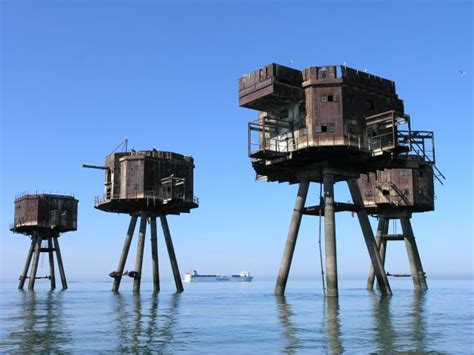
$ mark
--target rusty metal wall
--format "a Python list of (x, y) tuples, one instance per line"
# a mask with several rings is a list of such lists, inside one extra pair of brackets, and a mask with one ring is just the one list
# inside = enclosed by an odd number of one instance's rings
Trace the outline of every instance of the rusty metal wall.
[(55, 195), (44, 195), (27, 195), (15, 201), (15, 205), (14, 228), (46, 228), (55, 229), (59, 231), (71, 231), (77, 229), (77, 223), (78, 201), (71, 196)]
[(150, 151), (144, 151), (110, 154), (106, 159), (106, 166), (110, 169), (105, 172), (105, 195), (104, 201), (118, 200), (123, 199), (159, 199), (163, 191), (161, 187), (162, 180), (171, 176), (180, 179), (184, 179), (184, 194), (186, 200), (193, 201), (194, 185), (193, 178), (194, 162), (193, 158), (184, 156), (176, 153), (152, 150)]
[(387, 169), (366, 175), (362, 174), (358, 181), (364, 201), (365, 206), (369, 208), (376, 208), (380, 211), (388, 209), (402, 209), (414, 212), (422, 212), (434, 210), (434, 191), (433, 170), (431, 166), (426, 164), (416, 169)]

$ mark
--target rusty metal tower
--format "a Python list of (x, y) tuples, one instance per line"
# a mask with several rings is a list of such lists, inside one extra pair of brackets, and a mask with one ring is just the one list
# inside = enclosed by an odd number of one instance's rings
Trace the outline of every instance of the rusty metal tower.
[[(410, 128), (410, 117), (404, 113), (403, 101), (398, 98), (393, 81), (343, 66), (310, 67), (302, 71), (275, 64), (270, 64), (242, 77), (239, 82), (239, 106), (259, 111), (258, 119), (248, 124), (249, 153), (257, 178), (293, 184), (298, 182), (299, 188), (275, 290), (275, 294), (284, 294), (301, 221), (303, 214), (324, 216), (327, 296), (338, 296), (335, 211), (352, 211), (357, 213), (372, 265), (382, 294), (391, 294), (390, 286), (374, 237), (357, 180), (362, 173), (391, 168), (419, 167), (418, 161), (405, 159), (411, 151), (412, 132)], [(324, 193), (320, 206), (304, 206), (311, 181), (324, 185)], [(336, 203), (334, 199), (334, 183), (346, 180), (352, 197), (353, 204)]]
[(157, 235), (156, 218), (160, 219), (176, 286), (177, 292), (183, 292), (183, 287), (167, 220), (167, 215), (172, 214), (189, 213), (191, 209), (198, 207), (198, 199), (193, 196), (193, 179), (194, 163), (193, 158), (172, 152), (159, 151), (154, 149), (145, 151), (128, 151), (117, 153), (113, 153), (107, 156), (105, 166), (99, 166), (84, 164), (84, 167), (105, 170), (105, 190), (103, 198), (96, 198), (95, 207), (103, 211), (129, 214), (131, 218), (117, 269), (109, 274), (114, 280), (112, 290), (118, 292), (120, 285), (138, 217), (140, 221), (135, 269), (126, 274), (134, 279), (133, 292), (139, 292), (141, 283), (146, 227), (148, 220), (151, 228), (151, 244), (153, 283), (154, 291), (158, 293), (160, 289), (159, 276)]
[[(416, 290), (428, 290), (426, 279), (411, 222), (412, 214), (433, 211), (435, 195), (434, 188), (434, 178), (442, 184), (446, 178), (435, 165), (434, 142), (433, 132), (420, 132), (413, 142), (422, 154), (415, 156), (411, 156), (407, 158), (419, 161), (419, 167), (410, 169), (386, 169), (362, 175), (358, 180), (358, 184), (362, 192), (365, 207), (368, 213), (378, 218), (378, 225), (376, 235), (376, 242), (382, 262), (385, 263), (386, 254), (388, 241), (404, 241), (406, 247), (413, 283)], [(394, 221), (399, 220), (402, 228), (402, 234), (389, 233), (389, 226), (390, 220)], [(372, 291), (374, 285), (374, 272), (371, 266), (369, 273), (367, 288)]]
[[(27, 255), (24, 267), (19, 279), (19, 289), (23, 289), (25, 281), (29, 278), (29, 282), (28, 289), (33, 290), (36, 279), (45, 278), (45, 277), (37, 277), (38, 264), (41, 252), (48, 253), (49, 257), (50, 271), (50, 275), (46, 277), (51, 281), (51, 289), (55, 289), (56, 285), (54, 261), (54, 251), (56, 256), (63, 289), (67, 289), (67, 283), (58, 240), (59, 236), (63, 233), (77, 230), (77, 210), (78, 200), (71, 196), (44, 194), (25, 194), (17, 197), (14, 202), (15, 206), (14, 223), (9, 226), (12, 232), (30, 236), (31, 240), (31, 245)], [(27, 276), (30, 266), (31, 263), (31, 272), (29, 277)]]

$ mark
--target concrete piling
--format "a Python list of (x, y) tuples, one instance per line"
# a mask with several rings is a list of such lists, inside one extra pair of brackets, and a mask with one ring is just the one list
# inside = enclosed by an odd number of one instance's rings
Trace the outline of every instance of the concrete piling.
[(168, 252), (170, 261), (175, 282), (177, 291), (178, 294), (184, 291), (181, 279), (177, 261), (173, 245), (169, 228), (166, 216), (160, 216), (161, 223)]
[(119, 289), (126, 262), (136, 226), (138, 216), (132, 214), (131, 218), (121, 254), (117, 268), (112, 288), (112, 291), (117, 292)]
[(300, 181), (299, 187), (288, 234), (283, 256), (281, 261), (279, 273), (275, 288), (274, 295), (283, 295), (285, 291), (292, 260), (296, 243), (301, 222), (303, 208), (304, 208), (309, 186), (309, 180)]
[(325, 202), (324, 212), (325, 248), (326, 268), (326, 293), (328, 297), (337, 297), (338, 295), (337, 257), (336, 244), (335, 214), (334, 205), (334, 176), (330, 174), (324, 174), (323, 178), (324, 192), (324, 204)]
[[(359, 209), (357, 214), (364, 238), (369, 254), (382, 295), (392, 295), (392, 293), (386, 273), (380, 257), (379, 251), (376, 244), (371, 226), (368, 217), (366, 209)], [(354, 204), (363, 207), (364, 204), (360, 190), (356, 179), (352, 178), (347, 181), (352, 198)]]
[(37, 271), (40, 254), (40, 253), (42, 238), (43, 237), (39, 236), (36, 239), (35, 247), (34, 252), (31, 271), (30, 276), (28, 287), (29, 290), (34, 290), (34, 286), (36, 278)]
[(50, 270), (50, 278), (51, 288), (53, 291), (56, 287), (55, 274), (54, 262), (53, 245), (52, 237), (50, 236), (49, 236), (47, 242), (48, 240), (48, 251)]
[(153, 284), (153, 288), (155, 293), (160, 291), (159, 270), (158, 254), (157, 235), (156, 217), (150, 217), (151, 240), (151, 244), (152, 264)]
[(415, 289), (418, 290), (423, 291), (428, 289), (426, 278), (422, 265), (411, 224), (409, 218), (403, 216), (400, 220), (403, 232), (405, 244), (407, 251), (411, 272), (414, 285)]
[(28, 252), (24, 266), (19, 282), (18, 289), (23, 289), (25, 281), (27, 278), (28, 273), (31, 262), (35, 249), (36, 242), (38, 237), (34, 234), (31, 239), (31, 243), (30, 248)]
[(141, 216), (139, 231), (135, 265), (135, 270), (136, 274), (134, 278), (133, 288), (133, 292), (139, 292), (141, 283), (142, 271), (143, 260), (145, 240), (147, 217), (145, 213), (142, 213)]
[[(381, 249), (384, 242), (383, 238), (382, 237), (388, 232), (384, 231), (387, 229), (388, 231), (388, 220), (385, 218), (381, 217), (380, 216), (378, 225), (375, 239), (376, 245), (382, 260), (382, 264), (384, 264), (385, 254), (382, 258), (382, 253)], [(374, 286), (375, 276), (374, 267), (373, 269), (372, 263), (370, 266), (368, 279), (367, 284), (367, 289), (369, 290), (373, 290)], [(384, 250), (385, 252), (385, 248), (384, 246)]]
[(53, 240), (54, 248), (56, 252), (56, 256), (58, 264), (58, 267), (61, 279), (62, 286), (63, 290), (68, 288), (66, 278), (64, 267), (61, 254), (58, 240), (58, 236), (53, 236)]

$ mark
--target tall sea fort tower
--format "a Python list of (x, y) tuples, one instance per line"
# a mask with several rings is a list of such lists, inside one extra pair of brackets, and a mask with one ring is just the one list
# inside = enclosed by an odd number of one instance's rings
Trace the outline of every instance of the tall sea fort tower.
[[(419, 132), (411, 130), (410, 118), (404, 111), (403, 101), (396, 95), (395, 82), (341, 65), (310, 67), (302, 71), (276, 64), (270, 64), (242, 77), (239, 82), (239, 106), (258, 111), (258, 118), (248, 123), (248, 153), (258, 179), (295, 184), (299, 186), (275, 289), (275, 294), (283, 294), (285, 290), (301, 221), (303, 215), (324, 216), (324, 229), (327, 296), (338, 296), (338, 290), (335, 212), (350, 211), (357, 214), (374, 273), (382, 294), (388, 295), (392, 293), (379, 250), (371, 227), (358, 180), (362, 174), (368, 174), (387, 169), (421, 169), (434, 163), (425, 158), (425, 151), (413, 149), (414, 139), (426, 139)], [(334, 186), (338, 182), (347, 182), (353, 203), (335, 203)], [(305, 206), (310, 183), (322, 183), (321, 203), (316, 206)]]

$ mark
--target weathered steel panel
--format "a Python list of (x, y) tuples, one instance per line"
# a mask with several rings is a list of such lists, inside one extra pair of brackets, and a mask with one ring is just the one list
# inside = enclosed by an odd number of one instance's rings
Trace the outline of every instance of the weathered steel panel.
[(20, 233), (30, 234), (35, 230), (45, 229), (60, 232), (75, 231), (77, 228), (77, 211), (78, 201), (74, 197), (61, 195), (41, 194), (37, 195), (25, 195), (20, 197), (15, 200), (15, 207), (14, 222), (10, 230)]
[(96, 208), (113, 212), (131, 213), (146, 212), (158, 215), (162, 214), (187, 212), (198, 205), (193, 193), (193, 177), (194, 163), (193, 159), (176, 153), (152, 150), (148, 151), (135, 151), (111, 154), (106, 159), (106, 177), (104, 197), (96, 201)]

